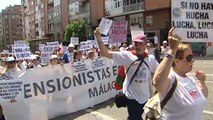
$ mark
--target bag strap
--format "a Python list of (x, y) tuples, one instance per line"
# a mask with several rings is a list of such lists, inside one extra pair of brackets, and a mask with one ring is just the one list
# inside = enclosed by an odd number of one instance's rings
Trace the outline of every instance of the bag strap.
[(126, 87), (128, 88), (132, 82), (133, 80), (133, 79), (137, 73), (137, 72), (139, 69), (144, 60), (144, 59), (140, 61), (140, 63), (137, 68), (132, 77), (128, 86)]
[(172, 87), (169, 91), (166, 96), (160, 104), (161, 105), (161, 109), (165, 108), (164, 107), (172, 96), (177, 86), (177, 79), (175, 75), (175, 80), (173, 84), (172, 83)]
[(127, 69), (126, 74), (127, 74), (130, 68), (137, 60), (136, 60), (134, 61), (133, 61)]

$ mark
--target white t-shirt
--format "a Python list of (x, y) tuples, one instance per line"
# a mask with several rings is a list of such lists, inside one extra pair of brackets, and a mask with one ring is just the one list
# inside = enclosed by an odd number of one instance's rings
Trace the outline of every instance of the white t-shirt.
[[(153, 55), (147, 55), (149, 56), (145, 58), (144, 61), (148, 64), (149, 68), (147, 67), (145, 63), (142, 63), (138, 71), (131, 84), (130, 85), (129, 84), (133, 75), (137, 68), (140, 62), (141, 61), (136, 61), (130, 68), (126, 76), (123, 86), (123, 92), (127, 97), (129, 99), (133, 99), (137, 101), (141, 104), (145, 103), (150, 97), (149, 85), (151, 81), (151, 73), (154, 73), (155, 70), (158, 65), (158, 63), (154, 57)], [(125, 69), (127, 69), (134, 61), (138, 59), (138, 57), (134, 55), (130, 52), (129, 51), (126, 51), (122, 52), (114, 52), (112, 53), (113, 57), (113, 61), (118, 64), (121, 64), (125, 66)], [(129, 85), (129, 87), (127, 86)]]
[[(177, 77), (178, 83), (177, 87), (173, 95), (167, 103), (164, 108), (162, 112), (161, 120), (203, 120), (203, 114), (204, 106), (206, 102), (206, 98), (204, 96), (203, 92), (197, 87), (195, 83), (195, 78), (191, 76), (193, 75), (188, 74), (187, 77), (182, 77), (177, 74), (173, 71), (171, 70), (169, 77), (170, 77), (172, 81), (170, 87), (171, 88), (173, 81), (174, 83), (175, 76)], [(161, 101), (163, 98), (161, 95), (160, 97)]]

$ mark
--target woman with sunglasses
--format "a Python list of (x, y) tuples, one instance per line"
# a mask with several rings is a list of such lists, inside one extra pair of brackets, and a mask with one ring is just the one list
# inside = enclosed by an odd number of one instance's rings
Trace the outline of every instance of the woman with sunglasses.
[(203, 114), (204, 106), (206, 102), (206, 99), (208, 95), (208, 89), (205, 82), (206, 78), (205, 73), (204, 73), (200, 71), (193, 75), (189, 73), (192, 69), (194, 60), (192, 50), (190, 45), (186, 43), (180, 43), (181, 39), (178, 35), (173, 35), (174, 28), (172, 28), (169, 32), (168, 41), (169, 39), (169, 49), (166, 55), (162, 61), (157, 68), (154, 75), (153, 79), (153, 83), (156, 89), (159, 93), (160, 100), (163, 100), (164, 98), (167, 94), (175, 80), (176, 78), (177, 82), (177, 86), (172, 96), (166, 104), (162, 111), (161, 118), (159, 119), (164, 120), (202, 120), (203, 118)]

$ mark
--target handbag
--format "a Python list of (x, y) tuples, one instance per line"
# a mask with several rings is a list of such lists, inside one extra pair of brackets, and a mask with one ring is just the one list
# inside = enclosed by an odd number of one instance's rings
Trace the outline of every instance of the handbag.
[(175, 80), (174, 83), (173, 83), (171, 88), (163, 100), (160, 102), (159, 94), (156, 91), (154, 94), (147, 102), (144, 106), (144, 112), (146, 120), (158, 120), (156, 119), (160, 118), (161, 114), (161, 112), (164, 107), (172, 96), (177, 86), (177, 79), (175, 76)]
[[(121, 92), (120, 91), (117, 95), (116, 93), (115, 100), (116, 101), (114, 101), (116, 105), (118, 108), (122, 107), (126, 107), (127, 105), (127, 98), (125, 94)], [(133, 75), (129, 84), (127, 87), (127, 89), (132, 82), (134, 77), (139, 69), (139, 68), (141, 65), (143, 61), (142, 59), (141, 61)], [(132, 64), (136, 62), (135, 60), (128, 68), (127, 71), (127, 73), (129, 69)]]

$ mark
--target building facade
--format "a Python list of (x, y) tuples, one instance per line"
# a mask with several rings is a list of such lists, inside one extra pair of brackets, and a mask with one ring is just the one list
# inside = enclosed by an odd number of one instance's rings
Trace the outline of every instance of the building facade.
[(0, 41), (1, 45), (0, 48), (1, 50), (6, 49), (10, 49), (11, 47), (11, 46), (15, 40), (21, 40), (23, 39), (22, 34), (22, 20), (21, 9), (21, 5), (16, 5), (14, 6), (10, 6), (3, 10), (0, 15)]
[(128, 29), (127, 42), (130, 42), (131, 36), (131, 32), (129, 31), (143, 31), (144, 29), (144, 15), (145, 1), (143, 0), (105, 0), (105, 14), (106, 18), (107, 18), (115, 20), (123, 20), (128, 21)]
[(144, 21), (144, 29), (147, 35), (148, 39), (150, 39), (154, 44), (154, 36), (156, 36), (158, 37), (158, 41), (160, 45), (161, 45), (164, 40), (167, 40), (168, 34), (168, 32), (171, 27), (171, 18), (170, 11), (171, 7), (170, 0), (145, 0), (145, 4)]
[(99, 21), (104, 15), (104, 0), (69, 0), (69, 20), (70, 22), (77, 19), (82, 19), (86, 20), (87, 23), (86, 28), (86, 32), (85, 36), (88, 37), (92, 35), (93, 35), (93, 31), (95, 28), (95, 27), (99, 25)]
[(69, 2), (69, 0), (48, 0), (47, 7), (48, 23), (48, 31), (47, 36), (53, 41), (57, 40), (57, 41), (61, 42), (63, 41), (64, 31), (65, 27), (67, 26), (69, 22), (69, 18), (68, 16), (69, 12), (68, 8)]

